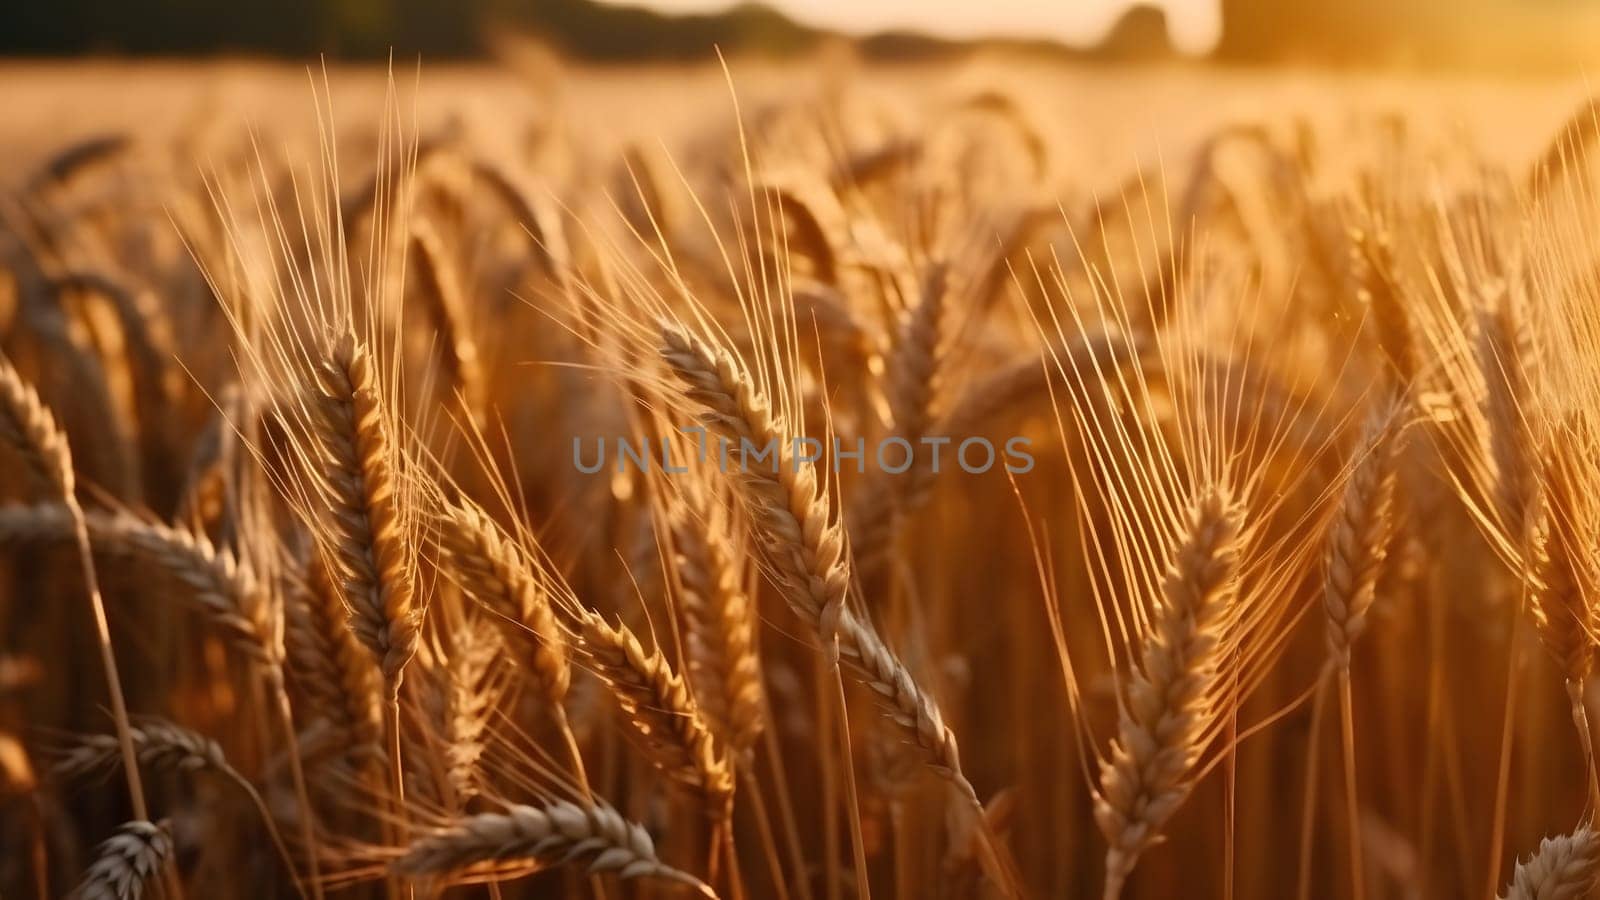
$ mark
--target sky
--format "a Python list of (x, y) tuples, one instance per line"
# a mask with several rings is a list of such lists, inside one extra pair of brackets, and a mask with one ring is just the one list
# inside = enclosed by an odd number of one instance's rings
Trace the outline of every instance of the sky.
[[(911, 30), (946, 38), (1047, 38), (1071, 45), (1090, 45), (1101, 39), (1127, 9), (1141, 4), (1141, 0), (760, 0), (797, 21), (853, 34), (893, 30)], [(1181, 52), (1198, 55), (1213, 49), (1221, 34), (1220, 0), (1142, 0), (1142, 4), (1164, 9), (1173, 45)], [(714, 12), (736, 5), (732, 0), (604, 0), (615, 5), (645, 6), (666, 13)]]

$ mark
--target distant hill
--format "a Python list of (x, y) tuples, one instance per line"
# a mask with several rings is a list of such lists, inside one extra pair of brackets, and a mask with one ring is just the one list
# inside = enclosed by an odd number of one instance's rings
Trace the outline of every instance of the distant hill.
[[(797, 22), (769, 7), (750, 2), (715, 14), (672, 16), (641, 8), (578, 0), (155, 0), (0, 0), (0, 55), (63, 55), (89, 52), (128, 55), (256, 54), (301, 57), (323, 54), (335, 59), (426, 58), (432, 60), (486, 58), (507, 34), (532, 37), (573, 58), (603, 61), (689, 60), (709, 57), (718, 46), (729, 53), (798, 54), (847, 38)], [(1579, 0), (1341, 0), (1326, 4), (1275, 0), (1220, 0), (1224, 33), (1215, 57), (1248, 64), (1287, 61), (1342, 65), (1389, 64), (1579, 72), (1600, 63), (1600, 8)], [(1046, 40), (962, 42), (902, 31), (848, 39), (865, 58), (930, 58), (991, 46), (1055, 58), (1130, 60), (1164, 59), (1174, 56), (1163, 13), (1152, 7), (1135, 7), (1096, 48), (1073, 49)]]
[[(806, 26), (769, 7), (749, 2), (718, 13), (674, 16), (644, 8), (577, 0), (231, 0), (225, 4), (200, 0), (54, 0), (50, 3), (0, 2), (0, 54), (54, 55), (93, 52), (124, 55), (200, 55), (237, 53), (298, 56), (322, 54), (341, 59), (423, 56), (432, 60), (482, 57), (508, 32), (536, 38), (569, 57), (601, 61), (706, 59), (718, 48), (731, 53), (800, 54), (844, 38), (827, 30)], [(1136, 57), (1157, 46), (1156, 56), (1168, 54), (1160, 12), (1146, 9), (1131, 15), (1109, 40), (1106, 52), (1073, 50), (1047, 40), (963, 42), (898, 30), (850, 40), (868, 58), (925, 58), (964, 52), (978, 46), (998, 46), (1043, 55)]]
[(1166, 58), (1176, 56), (1169, 34), (1165, 15), (1159, 8), (1140, 6), (1132, 9), (1122, 17), (1098, 47), (1088, 51), (1090, 55), (1109, 59), (1132, 60)]
[[(746, 3), (715, 14), (668, 16), (645, 8), (594, 3), (590, 0), (527, 0), (508, 19), (558, 48), (577, 57), (596, 59), (682, 59), (703, 57), (719, 47), (728, 52), (753, 51), (779, 55), (809, 51), (828, 41), (844, 40), (837, 33), (800, 24), (777, 10), (757, 3)], [(1051, 40), (992, 39), (979, 41), (952, 40), (906, 30), (888, 31), (850, 39), (864, 57), (875, 59), (918, 59), (961, 53), (980, 47), (1003, 48), (1039, 55), (1092, 59), (1154, 59), (1174, 56), (1163, 12), (1157, 8), (1140, 6), (1125, 14), (1101, 45), (1091, 48), (1073, 48)]]
[(755, 49), (778, 55), (802, 52), (816, 47), (827, 34), (800, 24), (774, 9), (755, 3), (745, 3), (720, 13), (670, 16), (645, 8), (597, 3), (590, 0), (524, 0), (518, 3), (502, 3), (493, 15), (497, 24), (513, 26), (541, 38), (563, 52), (581, 58), (608, 60), (703, 58), (711, 54), (717, 46), (726, 50)]

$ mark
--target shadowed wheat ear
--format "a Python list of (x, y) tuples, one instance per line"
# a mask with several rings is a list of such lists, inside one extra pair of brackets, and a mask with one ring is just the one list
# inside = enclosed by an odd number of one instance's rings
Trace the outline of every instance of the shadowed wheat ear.
[[(173, 600), (192, 609), (227, 641), (230, 648), (245, 659), (272, 667), (283, 654), (273, 637), (257, 579), (229, 550), (216, 548), (207, 538), (177, 527), (148, 522), (127, 513), (94, 511), (83, 514), (94, 555), (103, 561), (114, 560), (129, 571), (158, 578)], [(0, 545), (73, 540), (73, 515), (65, 504), (0, 505)]]
[(1528, 565), (1532, 612), (1540, 638), (1559, 664), (1568, 683), (1582, 684), (1592, 668), (1593, 648), (1590, 633), (1593, 626), (1593, 605), (1600, 582), (1592, 557), (1593, 517), (1590, 512), (1593, 499), (1585, 494), (1582, 472), (1591, 463), (1594, 446), (1583, 441), (1574, 421), (1550, 431), (1541, 454), (1540, 481), (1528, 537)]
[[(262, 797), (251, 782), (229, 764), (220, 745), (207, 737), (169, 722), (147, 719), (131, 730), (131, 734), (140, 764), (159, 771), (188, 774), (207, 771), (220, 775), (230, 781), (246, 795), (260, 814), (277, 851), (290, 874), (295, 873), (293, 860)], [(52, 771), (59, 778), (82, 777), (115, 765), (119, 758), (119, 740), (114, 736), (92, 735), (83, 738), (59, 759)], [(305, 896), (297, 881), (298, 894)]]
[[(189, 773), (208, 769), (241, 778), (228, 764), (220, 746), (210, 738), (169, 723), (143, 721), (132, 730), (139, 761), (143, 765), (163, 771)], [(75, 778), (91, 774), (115, 764), (118, 756), (118, 742), (114, 736), (90, 735), (79, 739), (74, 747), (63, 754), (51, 770), (59, 778)]]
[(481, 764), (492, 732), (490, 724), (502, 692), (495, 675), (503, 646), (492, 625), (480, 617), (459, 625), (450, 636), (450, 655), (446, 662), (444, 684), (439, 686), (444, 702), (442, 712), (444, 752), (448, 778), (458, 800), (477, 796), (482, 790)]
[(657, 857), (652, 839), (642, 827), (626, 820), (611, 807), (601, 804), (581, 805), (565, 801), (555, 801), (539, 806), (515, 805), (503, 813), (481, 813), (414, 842), (391, 865), (396, 872), (413, 877), (443, 876), (483, 864), (523, 860), (546, 866), (584, 861), (589, 872), (614, 873), (623, 879), (651, 877), (683, 884), (710, 898), (716, 896), (710, 887), (691, 875), (665, 865)]
[(72, 895), (79, 900), (137, 900), (143, 895), (146, 884), (173, 855), (174, 845), (165, 825), (137, 819), (121, 825), (114, 834), (98, 847), (95, 858), (85, 872), (83, 880)]
[[(920, 298), (906, 315), (886, 364), (885, 381), (891, 420), (890, 434), (917, 446), (934, 420), (934, 405), (938, 396), (942, 328), (947, 290), (947, 270), (943, 264), (934, 264), (925, 275)], [(897, 476), (881, 466), (872, 468), (864, 477), (854, 509), (851, 543), (857, 574), (865, 585), (876, 585), (894, 539), (896, 522), (905, 510), (907, 488), (923, 488), (922, 478)]]
[(392, 443), (372, 355), (354, 335), (347, 332), (333, 340), (324, 358), (317, 363), (310, 405), (313, 431), (328, 461), (324, 467), (308, 466), (307, 477), (316, 479), (324, 489), (325, 550), (348, 607), (351, 629), (377, 660), (392, 699), (397, 697), (405, 666), (417, 650), (420, 615), (414, 595), (414, 555), (402, 511)]
[(646, 650), (632, 631), (622, 624), (609, 625), (600, 616), (586, 610), (576, 610), (579, 651), (595, 675), (605, 683), (621, 708), (631, 730), (637, 735), (652, 763), (674, 781), (700, 796), (709, 815), (720, 818), (730, 814), (735, 780), (724, 759), (717, 754), (711, 733), (686, 684), (657, 649)]
[(1582, 900), (1592, 896), (1600, 879), (1600, 835), (1586, 823), (1570, 834), (1542, 839), (1538, 850), (1526, 861), (1517, 863), (1510, 886), (1499, 900)]
[(828, 656), (840, 661), (875, 694), (881, 707), (923, 753), (926, 763), (953, 783), (975, 805), (977, 796), (961, 771), (956, 737), (944, 723), (938, 707), (866, 621), (847, 606), (850, 576), (843, 537), (809, 465), (795, 465), (783, 447), (784, 433), (764, 397), (732, 356), (671, 323), (662, 325), (662, 357), (687, 390), (688, 398), (702, 407), (701, 421), (711, 432), (738, 447), (762, 448), (777, 441), (778, 457), (772, 468), (742, 463), (730, 471), (768, 569), (791, 609), (805, 622)]
[(764, 725), (764, 714), (760, 664), (755, 643), (755, 619), (751, 600), (742, 585), (741, 566), (735, 559), (733, 539), (726, 531), (726, 507), (709, 503), (695, 504), (702, 513), (697, 516), (685, 500), (671, 504), (667, 513), (680, 592), (679, 605), (684, 614), (687, 666), (698, 703), (735, 758), (749, 752)]
[(1369, 212), (1370, 222), (1351, 231), (1351, 263), (1358, 285), (1358, 299), (1367, 306), (1379, 350), (1391, 366), (1394, 383), (1402, 389), (1413, 384), (1422, 368), (1419, 348), (1394, 254), (1394, 235), (1381, 213)]
[(521, 549), (478, 506), (465, 502), (445, 506), (438, 535), (445, 565), (458, 582), (462, 592), (488, 610), (523, 667), (530, 672), (548, 704), (560, 706), (571, 683), (566, 643), (554, 614), (549, 594), (540, 583), (532, 564)]
[(20, 455), (37, 490), (52, 498), (70, 498), (74, 492), (74, 478), (66, 438), (31, 386), (27, 384), (7, 360), (0, 358), (0, 439)]
[(1108, 842), (1104, 896), (1116, 899), (1143, 851), (1159, 839), (1161, 828), (1186, 797), (1218, 710), (1217, 677), (1238, 589), (1239, 545), (1242, 511), (1220, 493), (1200, 495), (1189, 512), (1187, 528), (1175, 550), (1161, 587), (1162, 600), (1139, 654), (1138, 666), (1128, 678), (1119, 714), (1118, 735), (1101, 767), (1100, 782), (1094, 801), (1095, 820)]
[(419, 291), (429, 324), (436, 334), (437, 350), (443, 363), (445, 383), (459, 391), (470, 413), (477, 416), (483, 405), (483, 376), (476, 342), (472, 335), (459, 274), (438, 232), (419, 218), (411, 223), (412, 256), (419, 278)]
[(1600, 783), (1583, 691), (1594, 662), (1595, 603), (1600, 591), (1600, 575), (1594, 559), (1594, 538), (1599, 517), (1584, 474), (1593, 463), (1596, 444), (1574, 418), (1551, 428), (1546, 438), (1527, 536), (1526, 564), (1532, 615), (1541, 641), (1560, 666), (1569, 698), (1570, 710), (1587, 765), (1591, 797), (1600, 803)]
[(1521, 294), (1513, 288), (1501, 292), (1498, 303), (1478, 314), (1478, 338), (1474, 356), (1487, 388), (1482, 410), (1488, 426), (1489, 451), (1494, 464), (1495, 486), (1500, 517), (1507, 535), (1522, 536), (1525, 532), (1527, 507), (1536, 482), (1537, 449), (1529, 429), (1531, 369), (1535, 354), (1532, 337), (1520, 304), (1513, 302)]
[(333, 727), (338, 737), (337, 751), (354, 765), (381, 756), (383, 733), (379, 674), (370, 657), (346, 625), (344, 606), (337, 590), (328, 582), (327, 571), (318, 557), (310, 561), (304, 589), (290, 590), (285, 600), (287, 656), (290, 670), (309, 705)]
[(1400, 422), (1398, 405), (1389, 404), (1375, 411), (1367, 423), (1354, 468), (1330, 530), (1323, 600), (1327, 621), (1327, 638), (1331, 664), (1341, 670), (1349, 669), (1352, 644), (1366, 626), (1367, 617), (1373, 603), (1394, 528), (1394, 498), (1397, 479)]
[(72, 458), (66, 438), (33, 389), (4, 355), (0, 355), (0, 440), (6, 440), (22, 455), (34, 476), (53, 489), (67, 511), (78, 552), (79, 562), (94, 621), (106, 686), (118, 732), (133, 814), (140, 820), (148, 819), (143, 786), (137, 767), (129, 717), (93, 559), (92, 547), (82, 508), (76, 499)]

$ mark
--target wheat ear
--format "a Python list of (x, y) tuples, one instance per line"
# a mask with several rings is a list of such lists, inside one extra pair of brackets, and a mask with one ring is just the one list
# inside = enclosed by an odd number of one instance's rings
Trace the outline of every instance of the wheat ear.
[(710, 887), (688, 874), (667, 866), (657, 858), (652, 838), (642, 827), (626, 820), (612, 808), (603, 804), (580, 805), (565, 801), (554, 801), (541, 806), (515, 805), (503, 813), (481, 813), (412, 843), (391, 866), (401, 874), (418, 877), (444, 875), (480, 864), (521, 859), (552, 866), (586, 859), (587, 870), (596, 873), (614, 872), (622, 879), (654, 877), (690, 886), (707, 897), (716, 897)]
[(343, 589), (353, 632), (376, 658), (392, 700), (397, 697), (404, 667), (414, 654), (418, 643), (420, 611), (415, 607), (412, 578), (414, 562), (402, 519), (391, 444), (372, 354), (348, 332), (336, 340), (317, 370), (313, 422), (318, 441), (329, 458), (328, 466), (308, 474), (326, 486), (328, 545), (337, 582)]
[(450, 636), (451, 650), (446, 665), (442, 716), (445, 747), (446, 774), (459, 801), (476, 796), (482, 787), (480, 767), (491, 734), (491, 722), (500, 693), (494, 679), (502, 645), (491, 625), (480, 618), (461, 627)]
[(1159, 840), (1161, 828), (1187, 796), (1196, 763), (1205, 749), (1206, 735), (1216, 715), (1216, 680), (1238, 587), (1240, 510), (1217, 493), (1208, 493), (1197, 499), (1190, 510), (1188, 526), (1176, 548), (1162, 585), (1162, 600), (1122, 698), (1118, 729), (1109, 757), (1102, 760), (1099, 789), (1094, 799), (1095, 820), (1108, 842), (1104, 897), (1116, 899), (1143, 851)]
[(785, 434), (767, 402), (736, 360), (723, 349), (714, 347), (670, 323), (663, 327), (662, 357), (686, 388), (689, 400), (703, 407), (703, 424), (738, 450), (778, 445), (780, 455), (771, 468), (741, 463), (734, 470), (734, 479), (765, 554), (791, 607), (823, 638), (824, 650), (835, 662), (839, 651), (830, 647), (848, 598), (850, 576), (843, 534), (821, 498), (813, 468), (805, 465), (791, 465), (781, 449)]
[(458, 272), (437, 232), (423, 220), (412, 222), (412, 250), (420, 285), (420, 294), (429, 323), (436, 333), (447, 382), (460, 391), (469, 411), (476, 414), (483, 405), (483, 378), (477, 346), (466, 318), (466, 305)]
[(1593, 649), (1589, 635), (1593, 624), (1593, 603), (1600, 576), (1595, 570), (1586, 528), (1592, 522), (1585, 514), (1590, 499), (1584, 495), (1580, 473), (1590, 460), (1578, 457), (1572, 444), (1576, 437), (1563, 430), (1552, 433), (1543, 454), (1540, 484), (1529, 535), (1528, 560), (1532, 613), (1542, 642), (1557, 661), (1567, 682), (1582, 684), (1592, 668)]
[[(947, 269), (941, 264), (935, 264), (926, 275), (919, 300), (904, 318), (884, 372), (893, 435), (915, 445), (928, 433), (938, 392), (942, 326), (947, 292)], [(921, 489), (923, 478), (902, 478), (876, 466), (863, 479), (850, 540), (857, 574), (867, 586), (876, 584), (894, 539), (896, 523), (906, 506), (905, 488)]]
[(74, 491), (74, 479), (70, 464), (62, 467), (61, 460), (71, 460), (66, 438), (32, 387), (26, 383), (8, 361), (0, 360), (0, 439), (20, 455), (37, 489), (47, 496), (57, 498), (69, 497)]
[(83, 880), (73, 894), (80, 900), (137, 900), (143, 895), (146, 883), (173, 856), (174, 844), (164, 825), (136, 819), (119, 826), (115, 833), (98, 847), (96, 857), (86, 870)]
[[(210, 769), (239, 777), (228, 764), (220, 746), (209, 738), (170, 723), (143, 721), (132, 732), (139, 762), (146, 766), (164, 771), (187, 773)], [(79, 739), (75, 746), (61, 757), (51, 771), (59, 778), (73, 778), (85, 776), (108, 767), (118, 761), (118, 742), (114, 736), (90, 735)]]
[(1538, 850), (1525, 862), (1517, 862), (1510, 887), (1500, 896), (1500, 900), (1582, 900), (1591, 896), (1600, 880), (1600, 835), (1586, 823), (1570, 834), (1542, 839)]
[(677, 503), (668, 512), (680, 592), (679, 605), (684, 614), (687, 666), (698, 703), (735, 758), (751, 750), (764, 725), (763, 694), (760, 665), (755, 642), (754, 609), (742, 586), (740, 568), (733, 557), (732, 540), (720, 526), (722, 510), (705, 507), (699, 517), (683, 503)]
[(1529, 383), (1534, 354), (1532, 339), (1524, 319), (1512, 301), (1515, 294), (1507, 290), (1497, 307), (1479, 314), (1479, 337), (1476, 349), (1477, 363), (1486, 385), (1484, 412), (1489, 428), (1489, 448), (1494, 463), (1495, 485), (1500, 513), (1507, 534), (1517, 536), (1525, 534), (1527, 507), (1536, 482), (1537, 451), (1528, 426)]
[(1371, 316), (1379, 349), (1392, 367), (1395, 384), (1404, 387), (1413, 384), (1422, 369), (1418, 345), (1394, 257), (1393, 237), (1385, 223), (1375, 215), (1368, 227), (1353, 230), (1351, 234), (1351, 264), (1358, 281), (1358, 298), (1366, 307)]
[(481, 510), (468, 502), (446, 507), (438, 534), (445, 564), (465, 594), (489, 611), (510, 646), (533, 678), (549, 704), (560, 706), (570, 685), (570, 668), (562, 632), (555, 618), (548, 592), (542, 587), (522, 550)]
[(1327, 640), (1332, 664), (1342, 671), (1350, 668), (1351, 646), (1366, 625), (1394, 528), (1394, 499), (1397, 476), (1398, 426), (1393, 409), (1382, 409), (1367, 424), (1357, 460), (1329, 533), (1326, 580), (1323, 595), (1327, 624)]
[(620, 622), (614, 627), (592, 611), (578, 610), (578, 650), (596, 675), (605, 683), (623, 711), (627, 723), (639, 739), (652, 763), (671, 779), (700, 795), (708, 813), (719, 818), (729, 815), (735, 782), (725, 760), (716, 753), (711, 731), (681, 676), (675, 672), (658, 649), (646, 650), (633, 632)]
[(381, 756), (383, 735), (379, 674), (367, 653), (344, 623), (345, 613), (337, 591), (328, 582), (326, 568), (315, 558), (309, 565), (306, 589), (290, 591), (286, 599), (286, 638), (290, 671), (309, 702), (308, 706), (323, 715), (340, 734), (339, 750), (352, 763)]
[[(730, 472), (770, 570), (788, 604), (821, 643), (824, 653), (843, 663), (874, 692), (881, 706), (919, 749), (928, 765), (953, 783), (969, 803), (977, 806), (976, 794), (961, 772), (957, 742), (938, 708), (868, 622), (856, 616), (846, 603), (850, 577), (843, 536), (818, 488), (814, 471), (781, 453), (773, 469), (743, 463)], [(711, 432), (739, 447), (782, 446), (784, 433), (766, 401), (731, 355), (670, 324), (663, 326), (663, 359), (687, 389), (688, 398), (703, 408), (701, 420)]]
[(1560, 666), (1569, 698), (1570, 711), (1588, 769), (1591, 798), (1600, 803), (1600, 784), (1583, 690), (1592, 669), (1595, 655), (1592, 635), (1596, 626), (1595, 598), (1600, 595), (1600, 572), (1596, 568), (1590, 539), (1595, 522), (1593, 498), (1587, 495), (1582, 473), (1591, 462), (1590, 445), (1576, 428), (1561, 428), (1548, 435), (1528, 531), (1526, 556), (1531, 612), (1541, 641)]

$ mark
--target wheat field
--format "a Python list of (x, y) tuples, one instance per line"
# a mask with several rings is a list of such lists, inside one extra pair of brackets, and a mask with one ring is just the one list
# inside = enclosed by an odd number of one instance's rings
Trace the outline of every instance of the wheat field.
[(1594, 663), (1600, 614), (1600, 211), (1592, 181), (1600, 112), (1577, 81), (1364, 76), (1183, 67), (1068, 67), (1000, 58), (962, 66), (868, 65), (838, 54), (805, 61), (588, 70), (528, 51), (498, 67), (6, 62), (0, 198), (0, 896), (791, 898), (1583, 898), (1600, 886)]

